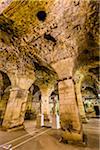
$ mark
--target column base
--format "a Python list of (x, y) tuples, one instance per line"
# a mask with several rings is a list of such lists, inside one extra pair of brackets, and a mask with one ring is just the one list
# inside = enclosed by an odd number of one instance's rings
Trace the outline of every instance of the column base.
[(24, 128), (23, 124), (19, 124), (17, 125), (2, 125), (2, 130), (9, 131), (13, 131), (17, 130), (21, 128)]
[(17, 119), (9, 120), (5, 119), (3, 122), (2, 127), (6, 129), (9, 129), (17, 127), (23, 125), (24, 120), (19, 118)]
[(64, 140), (69, 141), (83, 141), (83, 134), (82, 133), (78, 133), (76, 132), (75, 134), (75, 132), (61, 131), (61, 135)]

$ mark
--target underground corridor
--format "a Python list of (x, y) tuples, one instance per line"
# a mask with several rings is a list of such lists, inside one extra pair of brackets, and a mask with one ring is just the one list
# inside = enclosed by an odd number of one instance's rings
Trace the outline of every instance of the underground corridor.
[(6, 149), (11, 150), (15, 149), (20, 150), (63, 150), (69, 149), (70, 150), (100, 150), (99, 146), (100, 114), (100, 65), (99, 67), (100, 56), (99, 49), (100, 51), (99, 12), (100, 4), (99, 0), (24, 0), (0, 0), (0, 150)]

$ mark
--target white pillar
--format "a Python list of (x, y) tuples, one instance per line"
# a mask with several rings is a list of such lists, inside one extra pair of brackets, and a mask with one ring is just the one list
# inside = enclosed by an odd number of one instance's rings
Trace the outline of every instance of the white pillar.
[(44, 116), (45, 115), (41, 114), (41, 126), (44, 126)]
[(42, 96), (41, 99), (42, 103), (41, 101), (41, 115), (42, 113), (41, 117), (42, 115), (41, 120), (41, 126), (42, 124), (45, 125), (44, 118), (45, 116), (43, 115), (47, 115), (47, 116), (49, 120), (48, 124), (50, 127), (51, 121), (50, 110), (49, 97), (52, 91), (52, 89), (53, 88), (49, 87), (43, 86), (45, 87), (40, 87), (41, 95)]
[(57, 129), (61, 128), (60, 127), (60, 117), (57, 113), (56, 118), (56, 119)]

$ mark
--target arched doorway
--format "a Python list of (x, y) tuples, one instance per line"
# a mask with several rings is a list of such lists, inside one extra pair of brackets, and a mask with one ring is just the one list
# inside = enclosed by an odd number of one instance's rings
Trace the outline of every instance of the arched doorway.
[(34, 84), (29, 88), (28, 100), (27, 101), (25, 116), (24, 121), (25, 119), (24, 123), (24, 127), (25, 125), (26, 130), (29, 130), (29, 128), (32, 128), (33, 131), (37, 126), (38, 128), (38, 117), (41, 112), (41, 92), (38, 86)]
[(2, 125), (5, 113), (6, 108), (10, 93), (11, 83), (9, 78), (7, 74), (1, 71), (0, 72), (0, 127)]

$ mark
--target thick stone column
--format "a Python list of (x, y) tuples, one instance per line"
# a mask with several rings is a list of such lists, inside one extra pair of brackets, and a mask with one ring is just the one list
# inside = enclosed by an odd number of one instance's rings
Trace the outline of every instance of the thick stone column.
[(75, 96), (74, 84), (72, 79), (67, 79), (69, 80), (64, 80), (59, 82), (58, 84), (59, 88), (59, 93), (60, 109), (60, 115), (61, 125), (63, 139), (64, 138), (67, 140), (82, 140), (82, 125), (81, 123), (78, 109)]
[(28, 95), (28, 90), (30, 86), (34, 83), (35, 79), (35, 78), (34, 74), (31, 75), (33, 75), (31, 79), (24, 75), (24, 76), (19, 74), (15, 74), (15, 76), (11, 76), (12, 80), (12, 89), (10, 91), (10, 95), (7, 105), (4, 118), (3, 121), (3, 122), (2, 126), (7, 129), (10, 128), (17, 126), (22, 125), (24, 121), (24, 118), (26, 106)]
[(12, 88), (10, 91), (10, 98), (9, 98), (5, 114), (3, 123), (3, 127), (6, 128), (10, 128), (20, 125), (22, 125), (24, 121), (25, 108), (27, 100), (28, 94), (28, 90), (17, 88)]

